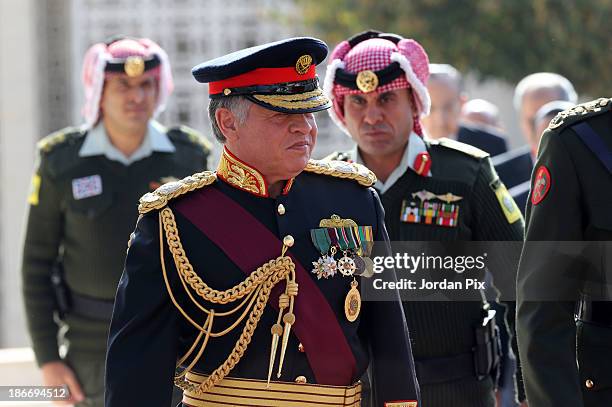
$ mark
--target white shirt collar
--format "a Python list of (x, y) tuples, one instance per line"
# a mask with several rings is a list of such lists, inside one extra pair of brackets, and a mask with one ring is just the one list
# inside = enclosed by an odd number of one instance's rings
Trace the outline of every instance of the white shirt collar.
[[(416, 172), (414, 165), (417, 155), (427, 151), (426, 145), (423, 139), (415, 133), (411, 131), (407, 146), (405, 149), (399, 164), (392, 172), (384, 183), (379, 179), (374, 186), (381, 194), (385, 192), (395, 184), (404, 173), (407, 168), (409, 168)], [(357, 146), (355, 146), (351, 153), (351, 158), (357, 163), (365, 165)], [(429, 177), (432, 175), (430, 170), (427, 175)]]
[(151, 120), (148, 124), (145, 136), (140, 146), (131, 156), (127, 157), (112, 144), (101, 121), (93, 128), (88, 133), (79, 152), (79, 157), (86, 157), (100, 155), (104, 155), (110, 160), (118, 161), (127, 166), (137, 161), (145, 158), (149, 156), (154, 152), (174, 152), (175, 148), (166, 133), (166, 129), (158, 122)]

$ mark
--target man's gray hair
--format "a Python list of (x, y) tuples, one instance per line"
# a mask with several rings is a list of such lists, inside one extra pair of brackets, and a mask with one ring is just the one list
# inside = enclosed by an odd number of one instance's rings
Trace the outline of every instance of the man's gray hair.
[(451, 65), (447, 64), (437, 64), (433, 63), (429, 65), (429, 69), (430, 73), (429, 80), (445, 80), (449, 81), (456, 86), (459, 93), (464, 93), (464, 88), (463, 77), (459, 71)]
[(217, 140), (223, 144), (226, 142), (226, 137), (222, 132), (216, 120), (215, 113), (220, 108), (225, 108), (232, 112), (237, 119), (239, 124), (242, 125), (246, 121), (251, 103), (248, 99), (242, 96), (228, 96), (212, 99), (210, 99), (208, 107), (208, 113), (211, 126), (214, 135)]
[(515, 89), (513, 101), (514, 106), (517, 111), (520, 111), (524, 95), (530, 91), (542, 89), (549, 89), (558, 91), (558, 95), (557, 100), (567, 101), (575, 104), (577, 101), (577, 94), (571, 82), (563, 76), (556, 73), (548, 72), (537, 72), (529, 75), (523, 78), (517, 85)]

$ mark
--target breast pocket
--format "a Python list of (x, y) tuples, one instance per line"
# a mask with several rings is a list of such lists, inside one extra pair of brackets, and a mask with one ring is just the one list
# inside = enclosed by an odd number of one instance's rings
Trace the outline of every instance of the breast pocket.
[(96, 219), (103, 215), (112, 205), (113, 201), (111, 193), (106, 193), (102, 195), (85, 199), (86, 200), (72, 201), (69, 205), (68, 212), (73, 216), (80, 218), (83, 220), (91, 220)]

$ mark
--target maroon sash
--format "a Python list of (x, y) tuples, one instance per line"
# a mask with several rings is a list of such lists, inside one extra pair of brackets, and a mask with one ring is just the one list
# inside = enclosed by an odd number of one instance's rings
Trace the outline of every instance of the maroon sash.
[[(249, 274), (257, 267), (279, 256), (283, 242), (239, 204), (212, 186), (193, 193), (189, 199), (177, 202), (175, 208), (192, 223), (226, 254), (245, 274)], [(337, 385), (345, 386), (351, 384), (356, 373), (356, 360), (334, 313), (326, 299), (309, 274), (293, 255), (288, 251), (295, 264), (296, 280), (299, 285), (299, 293), (295, 301), (294, 313), (297, 318), (292, 330), (306, 349), (306, 355), (318, 384)], [(278, 310), (278, 296), (282, 293), (282, 289), (278, 284), (272, 293), (268, 304)], [(233, 233), (228, 230), (228, 219), (241, 230), (249, 233)]]

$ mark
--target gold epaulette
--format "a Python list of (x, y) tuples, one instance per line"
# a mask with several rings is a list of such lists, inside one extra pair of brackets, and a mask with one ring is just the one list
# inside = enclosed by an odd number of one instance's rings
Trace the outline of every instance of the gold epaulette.
[(47, 153), (57, 146), (63, 143), (67, 140), (69, 135), (79, 133), (79, 129), (74, 127), (67, 127), (50, 134), (37, 142), (37, 149), (43, 153)]
[(377, 180), (375, 174), (366, 167), (360, 164), (334, 160), (310, 160), (304, 171), (346, 179), (354, 180), (365, 187), (369, 187), (375, 184)]
[(154, 192), (150, 192), (142, 196), (139, 201), (138, 211), (142, 214), (165, 207), (170, 200), (187, 193), (204, 187), (215, 182), (217, 178), (215, 173), (210, 171), (204, 171), (184, 178), (178, 181), (169, 182), (157, 188)]
[(547, 129), (550, 130), (557, 129), (563, 126), (599, 113), (605, 111), (604, 108), (611, 108), (612, 104), (609, 104), (612, 100), (611, 98), (599, 98), (599, 99), (583, 103), (558, 113), (549, 124)]
[(476, 147), (454, 140), (447, 138), (442, 138), (438, 140), (428, 140), (430, 144), (436, 144), (465, 153), (466, 154), (479, 159), (489, 156), (489, 153)]

